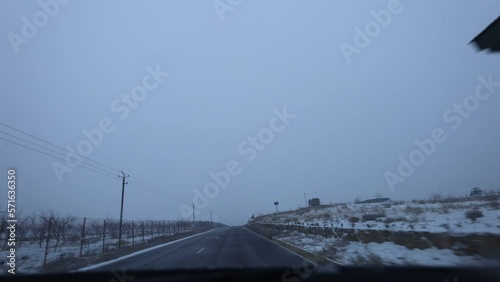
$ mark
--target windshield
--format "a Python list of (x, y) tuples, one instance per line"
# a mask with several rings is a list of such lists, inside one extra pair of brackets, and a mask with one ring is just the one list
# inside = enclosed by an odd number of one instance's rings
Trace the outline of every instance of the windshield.
[(2, 37), (0, 47), (2, 98), (0, 107), (0, 275), (80, 271), (105, 271), (116, 273), (117, 280), (134, 280), (125, 273), (130, 270), (183, 270), (288, 268), (282, 279), (305, 279), (321, 265), (352, 266), (369, 265), (458, 267), (496, 265), (500, 259), (500, 163), (499, 158), (500, 82), (498, 38), (500, 1), (269, 1), (223, 0), (193, 1), (95, 1), (42, 0), (38, 1), (2, 1), (0, 12)]

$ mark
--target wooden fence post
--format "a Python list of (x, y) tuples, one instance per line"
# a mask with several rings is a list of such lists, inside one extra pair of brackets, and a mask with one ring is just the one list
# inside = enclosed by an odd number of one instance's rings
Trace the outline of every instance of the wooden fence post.
[(135, 242), (134, 243), (135, 239), (135, 225), (133, 220), (132, 222), (132, 246), (134, 246)]
[(49, 221), (48, 231), (46, 241), (45, 251), (44, 256), (43, 265), (47, 264), (46, 263), (46, 260), (48, 252), (48, 248), (50, 239), (51, 227), (52, 218), (50, 218)]
[(144, 226), (145, 224), (143, 220), (142, 225), (142, 240), (144, 244), (145, 242), (145, 226)]
[(87, 217), (84, 217), (82, 229), (81, 243), (80, 250), (80, 257), (82, 256), (82, 252), (84, 243), (85, 232), (86, 218)]
[(106, 228), (106, 220), (103, 220), (103, 235), (102, 250), (103, 254), (105, 251), (105, 244)]
[(152, 239), (154, 235), (153, 230), (153, 222), (151, 219), (150, 223), (150, 227), (151, 239)]

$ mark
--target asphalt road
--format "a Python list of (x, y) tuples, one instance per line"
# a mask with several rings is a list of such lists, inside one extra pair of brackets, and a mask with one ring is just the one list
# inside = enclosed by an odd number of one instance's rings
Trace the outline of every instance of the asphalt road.
[(243, 227), (227, 227), (213, 230), (209, 232), (126, 258), (92, 269), (92, 271), (120, 270), (124, 269), (128, 270), (173, 269), (208, 269), (247, 268), (289, 268), (300, 265), (304, 262), (304, 258)]

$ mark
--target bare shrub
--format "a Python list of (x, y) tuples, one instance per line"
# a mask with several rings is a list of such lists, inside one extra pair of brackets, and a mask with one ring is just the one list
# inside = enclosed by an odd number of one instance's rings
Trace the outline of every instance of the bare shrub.
[(389, 217), (384, 220), (385, 225), (386, 224), (389, 224), (395, 222), (402, 221), (406, 221), (408, 220), (404, 217), (396, 217), (398, 218), (393, 217)]
[(386, 216), (385, 213), (382, 212), (380, 213), (365, 214), (362, 216), (362, 220), (365, 221), (372, 221), (382, 217), (384, 217)]
[(331, 214), (327, 213), (325, 213), (320, 216), (324, 219), (331, 219), (332, 218)]
[(432, 202), (439, 202), (443, 201), (444, 198), (442, 194), (440, 193), (435, 193), (431, 195), (430, 200)]
[(455, 205), (448, 203), (445, 203), (441, 204), (441, 207), (440, 212), (443, 214), (448, 214), (450, 209), (456, 208)]
[(482, 196), (480, 200), (487, 201), (493, 201), (500, 200), (500, 194), (492, 193), (487, 193), (489, 194), (485, 194), (483, 197)]
[(442, 202), (447, 203), (451, 203), (459, 201), (459, 197), (458, 199), (455, 195), (446, 195), (448, 196), (443, 197)]
[(446, 229), (447, 230), (449, 230), (451, 228), (449, 224), (447, 223), (443, 223), (445, 224), (441, 224), (440, 227), (442, 227)]
[(360, 218), (355, 216), (351, 216), (353, 217), (349, 217), (349, 219), (348, 219), (351, 223), (355, 223), (360, 221)]
[(416, 207), (408, 205), (405, 209), (405, 212), (411, 214), (419, 215), (423, 213), (424, 213), (424, 209), (421, 207)]
[(473, 222), (474, 222), (479, 218), (484, 216), (482, 212), (478, 209), (472, 209), (474, 210), (470, 210), (466, 211), (465, 216)]

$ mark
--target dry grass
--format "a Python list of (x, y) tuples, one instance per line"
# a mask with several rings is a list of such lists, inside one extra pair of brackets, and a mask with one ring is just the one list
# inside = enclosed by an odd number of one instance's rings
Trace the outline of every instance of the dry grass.
[(362, 216), (362, 220), (365, 221), (373, 221), (386, 216), (387, 215), (383, 212), (378, 212), (380, 213), (365, 214)]
[(409, 214), (418, 215), (423, 214), (425, 210), (421, 207), (416, 207), (408, 205), (405, 209), (404, 211)]
[(348, 220), (352, 223), (355, 223), (360, 221), (360, 218), (355, 216), (350, 216)]
[(388, 217), (386, 218), (385, 218), (384, 222), (385, 224), (389, 224), (395, 222), (403, 221), (403, 222), (407, 221), (407, 218), (403, 217)]
[(499, 204), (498, 200), (491, 200), (486, 203), (486, 206), (494, 210), (496, 210), (500, 209), (500, 202)]

